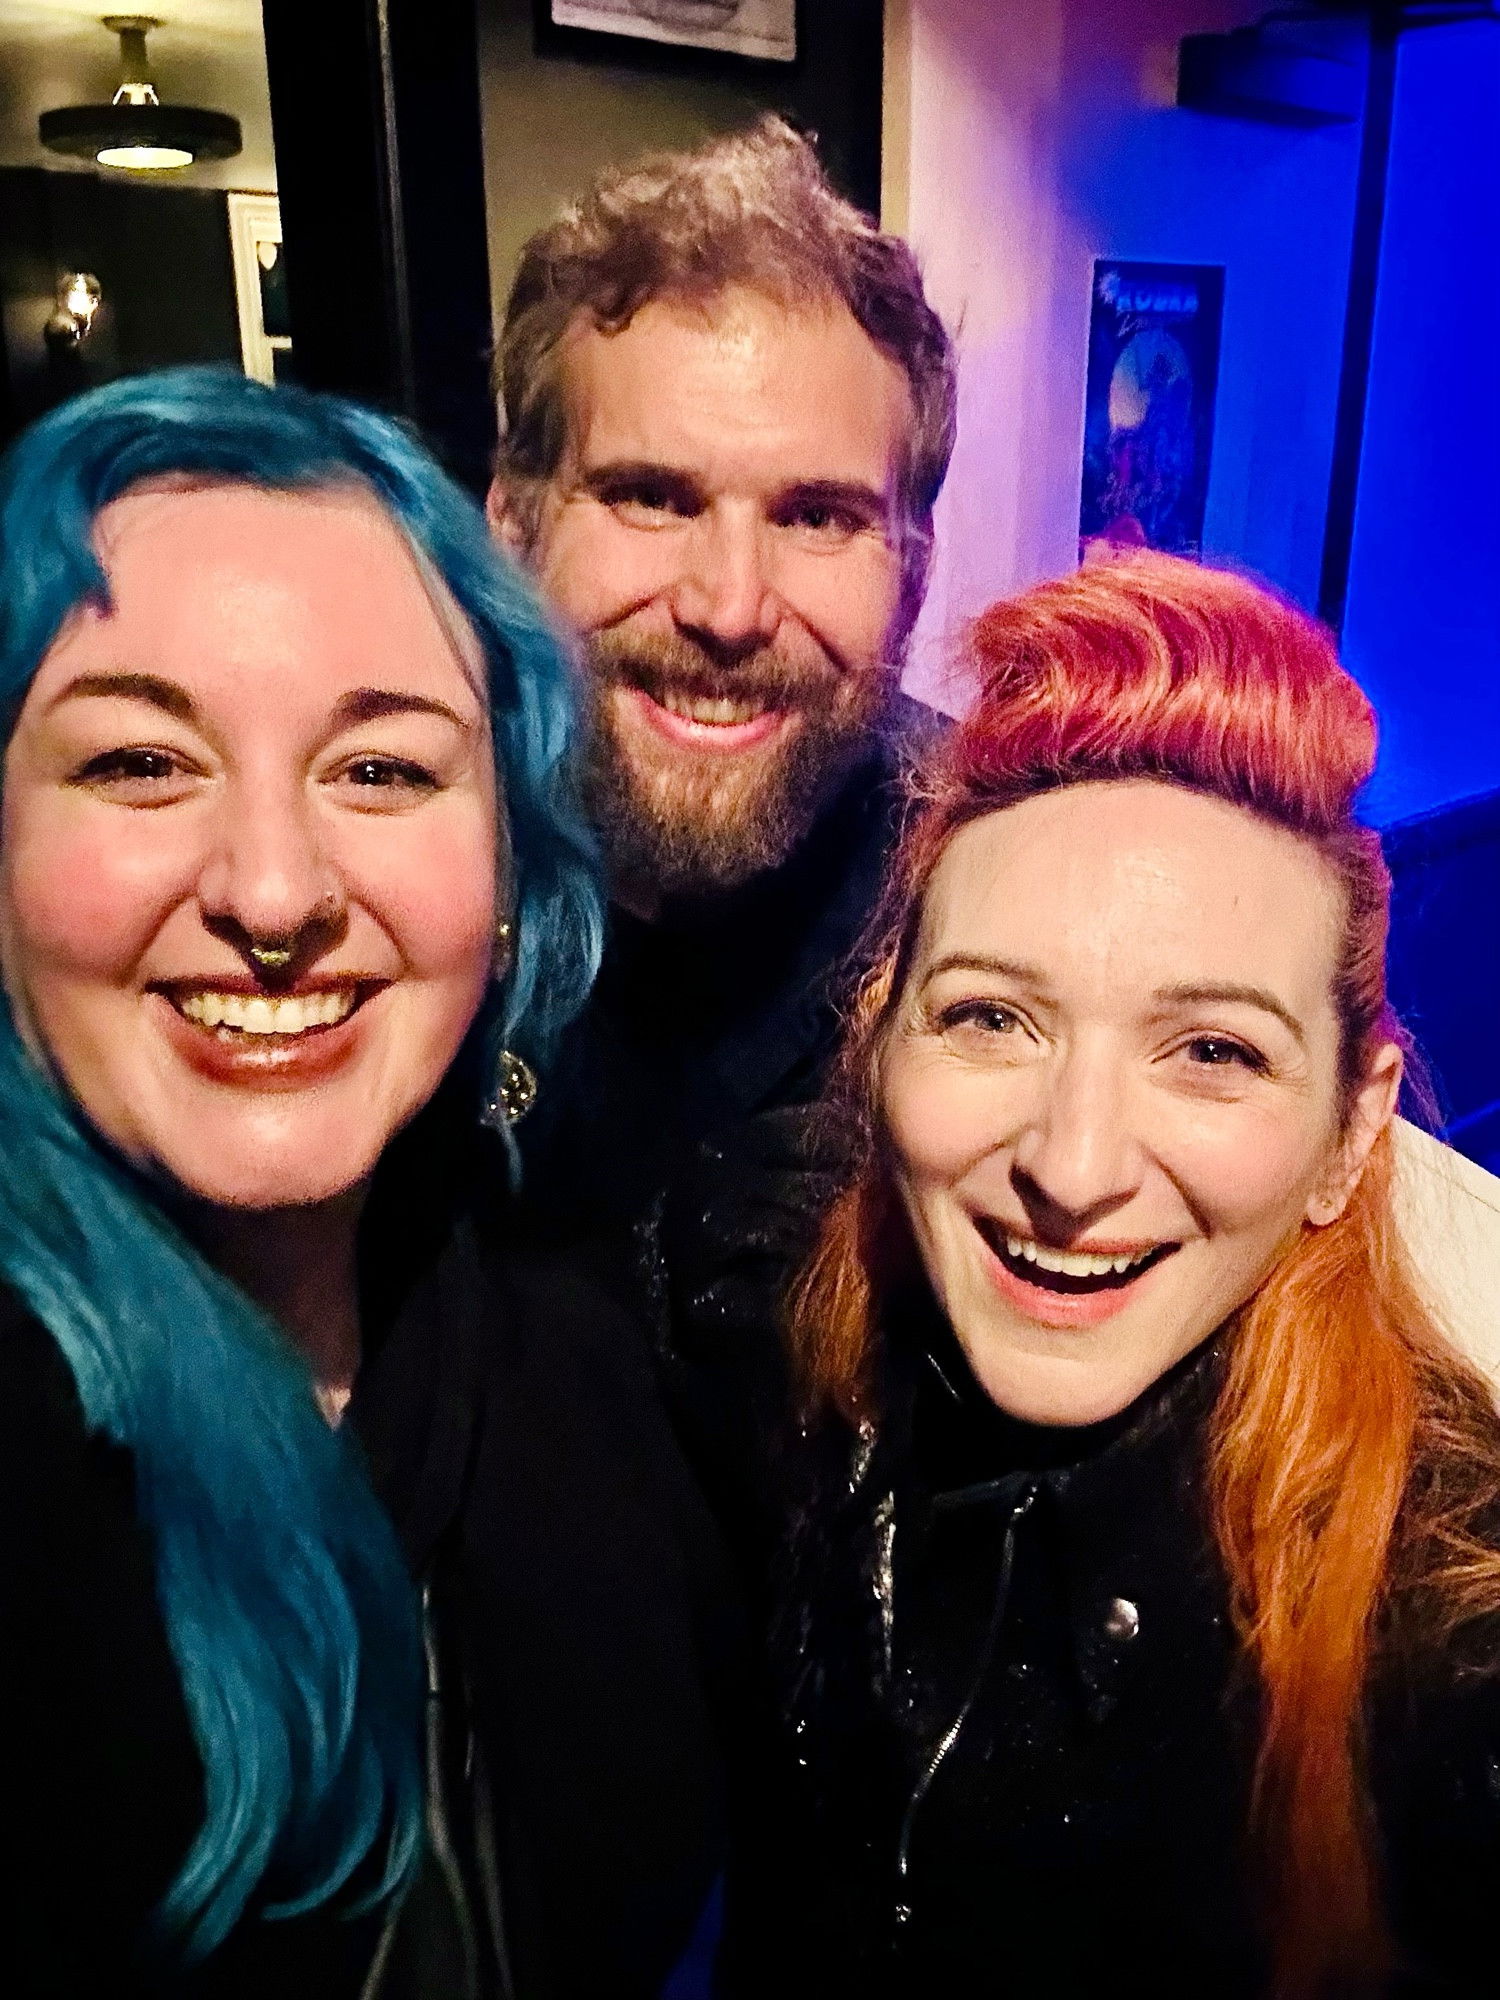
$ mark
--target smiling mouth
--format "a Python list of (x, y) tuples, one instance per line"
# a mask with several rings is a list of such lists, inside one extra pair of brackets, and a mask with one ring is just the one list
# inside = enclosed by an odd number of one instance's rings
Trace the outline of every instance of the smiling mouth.
[(652, 698), (669, 713), (689, 722), (716, 727), (736, 727), (759, 721), (766, 715), (781, 712), (771, 704), (753, 697), (707, 696), (665, 690)]
[(707, 694), (676, 688), (649, 691), (635, 687), (628, 692), (645, 722), (658, 734), (680, 748), (730, 752), (750, 749), (769, 741), (780, 732), (792, 712), (774, 700), (758, 694)]
[(978, 1217), (975, 1223), (988, 1246), (1011, 1273), (1023, 1282), (1060, 1295), (1084, 1295), (1124, 1289), (1180, 1247), (1175, 1241), (1131, 1250), (1069, 1251), (1050, 1248), (1031, 1238), (1014, 1235), (992, 1218)]
[(253, 1037), (266, 1046), (268, 1037), (283, 1045), (324, 1032), (345, 1022), (377, 988), (374, 982), (348, 983), (283, 996), (202, 987), (163, 987), (159, 989), (182, 1018), (229, 1044)]

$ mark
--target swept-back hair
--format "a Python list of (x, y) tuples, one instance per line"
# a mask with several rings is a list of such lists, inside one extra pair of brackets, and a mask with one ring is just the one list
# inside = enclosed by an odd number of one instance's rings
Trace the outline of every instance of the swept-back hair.
[[(1500, 1502), (1500, 1426), (1487, 1385), (1447, 1341), (1413, 1278), (1393, 1217), (1390, 1134), (1381, 1135), (1342, 1217), (1303, 1233), (1236, 1318), (1211, 1428), (1208, 1465), (1214, 1524), (1240, 1634), (1260, 1680), (1262, 1725), (1249, 1832), (1278, 2000), (1384, 1991), (1392, 1954), (1364, 1769), (1364, 1706), (1372, 1667), (1384, 1647), (1436, 1650), (1469, 1622), (1500, 1612), (1500, 1559), (1483, 1532)], [(855, 1135), (855, 1171), (829, 1215), (793, 1309), (793, 1334), (810, 1402), (863, 1416), (872, 1402), (878, 1314), (900, 1262), (914, 1254), (883, 1154), (879, 1110), (881, 1060), (912, 962), (926, 887), (949, 842), (965, 824), (1043, 792), (1084, 783), (1153, 779), (1231, 802), (1312, 845), (1344, 892), (1333, 994), (1339, 1020), (1341, 1113), (1346, 1120), (1378, 1046), (1401, 1035), (1387, 1008), (1384, 961), (1390, 888), (1377, 837), (1354, 820), (1354, 798), (1375, 762), (1374, 716), (1321, 626), (1252, 582), (1170, 558), (1145, 555), (1041, 585), (983, 614), (971, 629), (966, 654), (981, 683), (977, 706), (937, 753), (897, 856), (869, 972), (855, 1006), (837, 1097)]]
[[(160, 1913), (163, 1940), (189, 1962), (214, 1948), (248, 1907), (286, 1916), (330, 1899), (352, 1883), (364, 1900), (389, 1893), (406, 1875), (421, 1835), (420, 1638), (411, 1582), (349, 1439), (322, 1420), (304, 1361), (247, 1298), (198, 1256), (138, 1176), (101, 1146), (82, 1113), (26, 1052), (8, 1005), (0, 1013), (0, 1272), (52, 1332), (72, 1370), (86, 1423), (132, 1451), (139, 1511), (153, 1542), (159, 1598), (205, 1774), (204, 1824)], [(508, 819), (516, 949), (510, 974), (491, 1002), (494, 1032), (538, 1063), (585, 994), (597, 959), (603, 914), (590, 842), (570, 802), (571, 671), (526, 585), (492, 546), (478, 511), (398, 425), (348, 403), (215, 370), (187, 369), (116, 382), (59, 407), (19, 440), (0, 469), (0, 695), (7, 741), (36, 669), (71, 614), (110, 597), (92, 533), (101, 508), (144, 480), (245, 483), (265, 490), (343, 490), (372, 496), (451, 593), (482, 647), (502, 810)]]
[(931, 557), (933, 509), (951, 457), (955, 437), (956, 374), (952, 343), (925, 295), (914, 253), (834, 191), (811, 144), (775, 115), (765, 114), (746, 130), (714, 138), (696, 150), (659, 154), (606, 174), (525, 245), (509, 298), (495, 358), (494, 379), (502, 432), (497, 465), (525, 533), (532, 532), (541, 486), (558, 470), (567, 437), (561, 358), (565, 337), (580, 317), (606, 333), (622, 331), (643, 306), (659, 299), (705, 305), (736, 284), (804, 309), (841, 305), (906, 376), (914, 412), (901, 475), (903, 617), (908, 628), (921, 602)]

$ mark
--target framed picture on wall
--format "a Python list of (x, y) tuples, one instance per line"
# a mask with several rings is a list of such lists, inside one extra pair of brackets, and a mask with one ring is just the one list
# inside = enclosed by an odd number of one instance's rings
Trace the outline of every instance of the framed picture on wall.
[(549, 0), (549, 20), (554, 26), (735, 55), (756, 60), (790, 62), (796, 58), (796, 0)]
[(1094, 548), (1148, 547), (1194, 557), (1201, 552), (1215, 416), (1225, 277), (1223, 267), (1102, 261), (1094, 263), (1089, 340), (1080, 521), (1080, 559)]
[(243, 369), (246, 375), (270, 384), (286, 366), (291, 347), (279, 203), (276, 195), (230, 192), (227, 198)]

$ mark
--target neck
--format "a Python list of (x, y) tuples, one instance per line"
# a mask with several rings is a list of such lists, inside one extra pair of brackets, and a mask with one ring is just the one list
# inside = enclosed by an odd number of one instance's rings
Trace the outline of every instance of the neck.
[(356, 1255), (357, 1230), (366, 1190), (363, 1183), (330, 1200), (302, 1207), (263, 1211), (219, 1207), (200, 1209), (191, 1219), (191, 1231), (207, 1258), (278, 1322), (309, 1362), (324, 1409), (336, 1416), (347, 1402), (361, 1353)]

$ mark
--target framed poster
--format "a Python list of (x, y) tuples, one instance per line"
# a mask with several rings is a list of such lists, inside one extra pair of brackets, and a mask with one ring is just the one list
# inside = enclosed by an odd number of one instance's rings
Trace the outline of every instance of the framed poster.
[(284, 367), (291, 348), (279, 202), (275, 195), (230, 192), (227, 198), (243, 368), (246, 375), (270, 384), (276, 380), (278, 367)]
[(1200, 554), (1212, 446), (1224, 292), (1223, 267), (1099, 261), (1094, 264), (1089, 340), (1080, 518), (1080, 558), (1099, 548), (1148, 547), (1189, 556)]
[(550, 0), (550, 20), (553, 25), (724, 53), (760, 60), (793, 62), (797, 53), (795, 20), (796, 0)]

